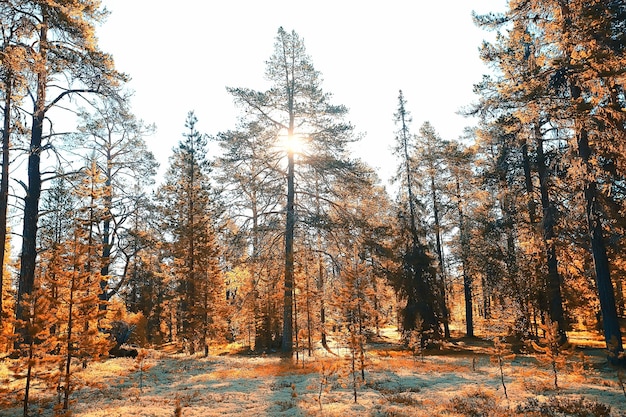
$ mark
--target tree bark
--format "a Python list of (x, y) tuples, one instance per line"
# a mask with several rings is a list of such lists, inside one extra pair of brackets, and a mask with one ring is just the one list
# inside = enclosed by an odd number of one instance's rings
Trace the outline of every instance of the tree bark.
[(4, 320), (3, 313), (3, 299), (4, 277), (5, 265), (4, 265), (7, 235), (8, 230), (7, 226), (9, 171), (9, 154), (11, 127), (12, 88), (11, 75), (7, 75), (5, 82), (5, 102), (3, 114), (4, 120), (2, 138), (2, 171), (0, 181), (0, 329), (2, 329), (2, 324)]
[(536, 203), (534, 199), (533, 194), (534, 186), (533, 188), (531, 169), (531, 164), (529, 155), (528, 150), (528, 144), (525, 139), (521, 146), (522, 154), (522, 159), (525, 182), (525, 188), (528, 196), (528, 200), (527, 207), (528, 205), (529, 218), (531, 225), (535, 225), (537, 223), (536, 214)]
[(541, 134), (539, 125), (536, 124), (534, 132), (537, 150), (537, 169), (539, 176), (539, 182), (543, 215), (542, 223), (543, 233), (543, 240), (546, 247), (546, 258), (548, 269), (548, 273), (546, 277), (546, 286), (550, 319), (558, 325), (559, 342), (563, 345), (567, 340), (565, 321), (562, 302), (561, 285), (561, 279), (558, 270), (558, 261), (556, 253), (556, 236), (554, 229), (556, 221), (555, 217), (556, 211), (554, 205), (550, 199), (548, 179), (548, 170), (546, 164), (546, 160), (543, 148), (543, 138)]
[(285, 266), (284, 289), (283, 328), (281, 351), (285, 354), (291, 353), (293, 349), (293, 325), (292, 321), (293, 315), (293, 297), (294, 275), (294, 240), (295, 218), (295, 188), (294, 173), (295, 169), (294, 152), (290, 149), (288, 153), (287, 192), (287, 204), (285, 238)]
[[(607, 348), (612, 362), (617, 363), (619, 354), (623, 351), (622, 336), (618, 318), (613, 285), (612, 284), (609, 261), (604, 240), (604, 234), (597, 201), (597, 186), (594, 180), (587, 179), (584, 185), (584, 196), (586, 204), (586, 214), (596, 277), (596, 282), (602, 317), (602, 324)], [(579, 156), (588, 168), (592, 153), (586, 129), (579, 127), (577, 134)]]
[(103, 222), (102, 243), (102, 263), (100, 285), (101, 292), (99, 298), (101, 302), (99, 306), (100, 310), (106, 310), (108, 301), (111, 295), (108, 290), (108, 277), (110, 270), (111, 261), (110, 259), (112, 246), (111, 229), (111, 215), (113, 203), (112, 198), (113, 189), (112, 188), (112, 159), (110, 147), (107, 150), (107, 165), (105, 185), (105, 193), (104, 200), (105, 210)]
[[(612, 362), (617, 362), (619, 353), (623, 352), (622, 337), (617, 314), (614, 291), (611, 279), (609, 262), (605, 246), (603, 229), (597, 199), (597, 184), (591, 176), (592, 149), (589, 140), (587, 128), (578, 120), (575, 126), (578, 153), (586, 169), (586, 173), (583, 186), (583, 192), (586, 205), (586, 215), (592, 254), (594, 262), (595, 276), (602, 317), (602, 322), (606, 345)], [(583, 99), (582, 95), (583, 91), (575, 77), (569, 76), (569, 83), (570, 96), (574, 111), (578, 112)], [(567, 1), (559, 1), (563, 18), (563, 33), (568, 35), (571, 31), (571, 11)], [(573, 46), (566, 43), (565, 47), (566, 57), (571, 61)]]
[(457, 209), (459, 217), (459, 230), (461, 249), (461, 262), (463, 281), (465, 306), (466, 328), (466, 337), (474, 337), (473, 308), (473, 303), (472, 280), (471, 276), (467, 273), (467, 262), (469, 250), (465, 225), (463, 208), (461, 204), (461, 199), (460, 182), (457, 175), (456, 182), (456, 197)]
[(446, 284), (446, 274), (445, 270), (443, 249), (442, 247), (441, 228), (439, 216), (439, 207), (437, 201), (437, 196), (435, 182), (435, 178), (433, 172), (434, 169), (430, 169), (431, 192), (433, 207), (433, 213), (435, 225), (436, 245), (436, 249), (439, 263), (440, 277), (441, 279), (439, 283), (440, 289), (440, 301), (442, 310), (444, 330), (444, 336), (446, 339), (450, 339), (449, 318), (449, 311), (447, 307)]
[[(39, 213), (39, 203), (41, 192), (41, 180), (40, 163), (43, 132), (43, 123), (47, 109), (45, 104), (47, 83), (47, 63), (40, 64), (37, 76), (37, 88), (36, 99), (32, 119), (31, 137), (27, 170), (28, 176), (28, 187), (24, 201), (24, 211), (22, 240), (21, 261), (16, 308), (16, 316), (18, 320), (26, 318), (22, 303), (25, 295), (31, 294), (34, 286), (37, 251), (36, 245)], [(40, 47), (39, 56), (45, 60), (47, 47), (47, 30), (45, 15), (40, 31)], [(28, 343), (29, 336), (22, 331), (24, 342)]]

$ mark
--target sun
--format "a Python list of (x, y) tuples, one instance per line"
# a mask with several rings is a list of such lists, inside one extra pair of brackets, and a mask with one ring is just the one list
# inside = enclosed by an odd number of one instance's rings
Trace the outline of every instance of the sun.
[(293, 153), (295, 155), (301, 155), (305, 153), (307, 149), (308, 141), (307, 136), (299, 133), (295, 133), (290, 136), (285, 129), (281, 129), (281, 130), (278, 136), (278, 146), (289, 153)]

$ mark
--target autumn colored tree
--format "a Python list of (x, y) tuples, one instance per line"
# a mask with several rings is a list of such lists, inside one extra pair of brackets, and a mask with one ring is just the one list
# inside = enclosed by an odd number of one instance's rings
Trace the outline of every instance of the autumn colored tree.
[[(546, 244), (549, 270), (547, 285), (550, 301), (550, 310), (553, 320), (563, 325), (554, 304), (557, 285), (556, 249), (552, 247), (554, 230), (549, 231), (554, 223), (550, 219), (553, 208), (548, 196), (545, 153), (542, 157), (542, 146), (557, 133), (567, 152), (559, 154), (550, 165), (558, 164), (565, 169), (582, 197), (579, 204), (585, 208), (587, 227), (606, 342), (616, 358), (621, 350), (621, 334), (618, 323), (606, 236), (608, 222), (616, 220), (609, 195), (604, 184), (613, 184), (623, 179), (622, 160), (624, 141), (624, 114), (617, 109), (623, 108), (623, 64), (624, 34), (619, 28), (623, 21), (624, 11), (617, 3), (610, 2), (605, 5), (580, 1), (554, 1), (511, 2), (507, 12), (499, 16), (479, 16), (476, 20), (485, 27), (500, 28), (504, 24), (510, 24), (511, 29), (506, 36), (500, 35), (499, 47), (485, 48), (483, 54), (489, 60), (499, 62), (503, 76), (499, 83), (492, 84), (499, 87), (499, 94), (491, 95), (489, 99), (495, 108), (511, 108), (510, 104), (525, 111), (516, 112), (520, 122), (534, 124), (534, 129), (529, 136), (534, 138), (539, 162), (538, 167), (540, 198), (544, 211), (543, 231)], [(508, 98), (506, 107), (496, 102), (503, 94)]]
[[(566, 319), (563, 306), (562, 283), (558, 264), (557, 247), (559, 243), (558, 228), (559, 208), (558, 197), (554, 195), (560, 180), (559, 171), (550, 167), (564, 160), (559, 144), (564, 140), (558, 128), (559, 124), (551, 121), (551, 107), (546, 99), (550, 95), (548, 84), (541, 81), (546, 71), (541, 55), (542, 47), (531, 26), (517, 20), (509, 37), (500, 37), (496, 45), (484, 45), (481, 56), (505, 76), (492, 84), (498, 93), (482, 101), (486, 109), (495, 110), (498, 115), (490, 121), (496, 128), (488, 129), (502, 137), (493, 139), (500, 142), (501, 158), (503, 162), (495, 173), (499, 172), (500, 190), (507, 190), (502, 201), (509, 220), (505, 222), (508, 234), (506, 263), (508, 270), (515, 274), (518, 270), (514, 244), (514, 233), (520, 235), (521, 217), (513, 215), (517, 210), (513, 181), (508, 178), (516, 171), (521, 175), (519, 167), (523, 167), (524, 183), (528, 201), (528, 217), (531, 236), (536, 233), (544, 253), (545, 274), (538, 269), (536, 275), (541, 275), (539, 282), (544, 291), (539, 293), (539, 307), (548, 314), (551, 320), (558, 324), (562, 342), (566, 341)], [(542, 208), (541, 213), (537, 213), (537, 200)]]
[(61, 250), (56, 252), (59, 259), (55, 260), (58, 267), (53, 279), (57, 288), (56, 309), (58, 328), (56, 332), (62, 371), (60, 377), (59, 389), (62, 394), (62, 410), (70, 410), (70, 396), (77, 386), (73, 379), (74, 368), (73, 359), (80, 358), (84, 368), (88, 360), (98, 360), (108, 354), (111, 345), (107, 335), (100, 331), (107, 326), (102, 321), (104, 314), (99, 305), (101, 260), (100, 254), (101, 246), (97, 233), (97, 227), (103, 216), (106, 190), (104, 185), (106, 178), (95, 162), (91, 160), (74, 191), (79, 200), (73, 219), (74, 223), (68, 240), (61, 243)]
[(59, 387), (59, 372), (50, 375), (49, 370), (53, 368), (58, 368), (58, 356), (49, 354), (58, 346), (56, 338), (50, 336), (56, 322), (54, 305), (46, 291), (39, 288), (34, 288), (33, 292), (25, 296), (22, 302), (22, 309), (25, 313), (20, 320), (15, 320), (15, 325), (22, 329), (21, 336), (29, 342), (25, 343), (22, 339), (18, 344), (21, 349), (21, 356), (12, 369), (14, 376), (24, 380), (24, 391), (22, 399), (23, 416), (29, 416), (31, 389), (37, 380), (41, 380), (46, 388)]
[[(523, 184), (521, 154), (515, 145), (517, 136), (507, 130), (508, 122), (505, 116), (475, 129), (476, 145), (473, 164), (478, 177), (474, 179), (474, 186), (481, 188), (481, 192), (473, 193), (471, 210), (465, 218), (470, 230), (467, 249), (471, 249), (469, 267), (480, 279), (482, 294), (482, 313), (487, 318), (491, 318), (491, 301), (500, 294), (510, 298), (509, 308), (513, 314), (514, 322), (511, 330), (520, 336), (528, 337), (530, 332), (531, 314), (533, 310), (547, 313), (542, 269), (546, 258), (541, 259), (542, 243), (538, 233), (538, 226), (534, 221), (529, 225), (524, 218), (527, 199), (518, 185)], [(533, 202), (534, 194), (529, 199)]]
[[(569, 101), (566, 109), (573, 122), (572, 128), (574, 143), (578, 159), (574, 161), (584, 174), (580, 177), (575, 176), (580, 182), (584, 198), (589, 239), (594, 262), (595, 277), (602, 316), (602, 322), (606, 345), (614, 359), (623, 352), (622, 335), (617, 314), (614, 288), (611, 276), (612, 262), (607, 255), (606, 224), (614, 217), (607, 213), (605, 181), (619, 181), (624, 179), (624, 156), (626, 152), (625, 128), (626, 116), (623, 111), (625, 102), (623, 90), (626, 80), (625, 63), (626, 38), (622, 27), (626, 14), (624, 7), (618, 2), (609, 2), (606, 6), (579, 1), (569, 2), (557, 1), (545, 5), (554, 9), (546, 9), (553, 17), (545, 29), (546, 33), (552, 29), (553, 40), (564, 54), (553, 62), (555, 76), (551, 79), (556, 87), (567, 87), (566, 94)], [(599, 31), (602, 39), (597, 41)]]
[(327, 232), (333, 237), (327, 240), (333, 243), (329, 246), (336, 253), (338, 288), (334, 289), (335, 295), (327, 302), (339, 311), (340, 316), (336, 319), (342, 329), (341, 337), (349, 352), (350, 371), (353, 391), (356, 400), (356, 388), (365, 382), (367, 362), (365, 349), (368, 338), (378, 336), (378, 330), (388, 320), (381, 311), (388, 309), (391, 300), (384, 300), (387, 286), (386, 277), (381, 266), (383, 255), (381, 248), (389, 246), (390, 240), (391, 205), (385, 191), (377, 183), (377, 176), (365, 166), (361, 166), (363, 176), (359, 182), (349, 182), (339, 181), (334, 185), (341, 190), (342, 204), (331, 207), (330, 217), (333, 228)]
[(28, 59), (33, 63), (32, 72), (27, 75), (32, 82), (31, 88), (33, 101), (28, 163), (28, 177), (24, 207), (20, 275), (18, 290), (17, 317), (22, 314), (20, 302), (25, 295), (30, 293), (34, 287), (37, 251), (37, 233), (42, 182), (40, 165), (46, 139), (52, 140), (52, 136), (47, 136), (45, 123), (51, 109), (58, 107), (64, 100), (80, 93), (92, 93), (115, 96), (115, 89), (125, 77), (114, 69), (112, 58), (98, 49), (95, 34), (95, 26), (105, 15), (98, 1), (89, 0), (64, 4), (41, 1), (20, 1), (10, 2), (14, 13), (13, 18), (25, 26), (31, 46), (28, 50)]
[[(23, 351), (17, 366), (25, 371), (24, 414), (28, 415), (29, 392), (34, 380), (39, 380), (44, 388), (59, 394), (59, 402), (55, 408), (58, 412), (70, 410), (70, 394), (79, 387), (74, 375), (79, 360), (83, 367), (90, 361), (100, 359), (107, 354), (110, 347), (108, 336), (101, 331), (107, 327), (99, 305), (100, 259), (95, 228), (102, 204), (104, 178), (93, 162), (76, 177), (59, 176), (43, 195), (42, 207), (46, 213), (42, 218), (40, 233), (41, 257), (35, 291), (25, 297), (24, 311), (28, 313), (27, 320), (17, 320), (18, 336), (25, 338), (18, 345)], [(21, 361), (27, 362), (24, 367)]]
[[(0, 176), (0, 255), (5, 253), (9, 242), (8, 235), (7, 216), (9, 204), (10, 151), (12, 143), (12, 136), (19, 132), (19, 126), (16, 115), (26, 93), (27, 80), (25, 76), (29, 65), (26, 59), (28, 49), (24, 41), (28, 34), (28, 28), (24, 27), (23, 22), (15, 18), (19, 13), (10, 6), (9, 2), (3, 2), (0, 6), (0, 27), (1, 31), (0, 46), (0, 97), (2, 101), (2, 151), (1, 162), (2, 170)], [(0, 295), (5, 287), (5, 260), (5, 255), (0, 257)], [(0, 327), (1, 329), (6, 318), (4, 300), (0, 299)]]
[(123, 273), (125, 280), (118, 293), (124, 301), (125, 309), (131, 313), (141, 313), (146, 320), (146, 338), (149, 343), (157, 344), (173, 340), (170, 317), (169, 313), (173, 297), (173, 279), (168, 272), (169, 268), (164, 261), (168, 257), (163, 253), (167, 251), (166, 231), (162, 231), (157, 206), (155, 202), (143, 195), (140, 189), (134, 194), (133, 210), (129, 214), (124, 229), (123, 239), (125, 243), (119, 246), (124, 260), (125, 269)]

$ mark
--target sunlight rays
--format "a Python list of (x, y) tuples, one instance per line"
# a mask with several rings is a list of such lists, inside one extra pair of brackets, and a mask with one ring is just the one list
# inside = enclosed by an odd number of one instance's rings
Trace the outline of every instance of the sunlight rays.
[(306, 154), (309, 150), (309, 144), (310, 140), (308, 136), (300, 133), (296, 133), (289, 135), (286, 129), (281, 129), (277, 137), (277, 148), (287, 153), (292, 153), (295, 155), (301, 155)]

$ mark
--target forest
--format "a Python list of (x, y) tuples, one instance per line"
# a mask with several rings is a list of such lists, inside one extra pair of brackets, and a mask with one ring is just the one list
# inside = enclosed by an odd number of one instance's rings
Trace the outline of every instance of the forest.
[(190, 109), (162, 177), (149, 143), (156, 127), (133, 114), (127, 75), (116, 70), (113, 56), (98, 47), (97, 29), (107, 13), (99, 0), (1, 0), (0, 105), (2, 112), (2, 164), (0, 200), (0, 416), (111, 416), (308, 415), (435, 416), (626, 416), (626, 378), (623, 334), (626, 316), (626, 2), (619, 0), (509, 0), (505, 13), (473, 14), (475, 25), (496, 35), (479, 47), (486, 75), (473, 86), (480, 99), (462, 110), (479, 121), (459, 138), (442, 138), (430, 122), (414, 126), (410, 98), (397, 92), (397, 105), (381, 118), (393, 117), (396, 130), (388, 133), (397, 165), (391, 184), (383, 184), (376, 170), (353, 154), (361, 138), (349, 120), (348, 106), (334, 102), (297, 32), (279, 27), (265, 68), (268, 90), (226, 86), (239, 115), (237, 124), (227, 131), (202, 133), (196, 125), (203, 116)]

